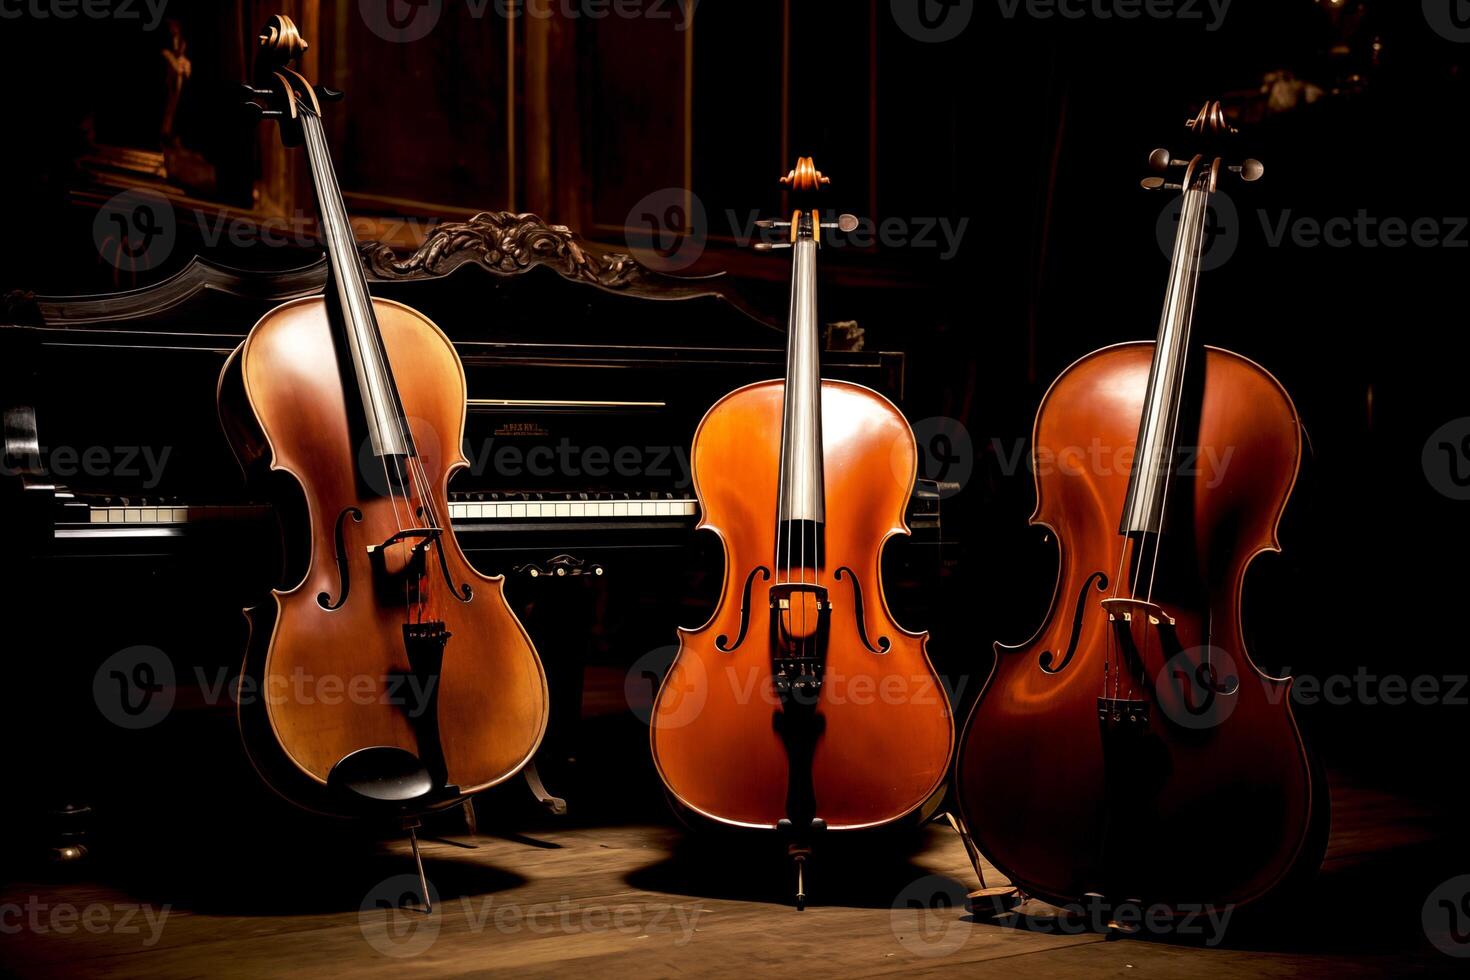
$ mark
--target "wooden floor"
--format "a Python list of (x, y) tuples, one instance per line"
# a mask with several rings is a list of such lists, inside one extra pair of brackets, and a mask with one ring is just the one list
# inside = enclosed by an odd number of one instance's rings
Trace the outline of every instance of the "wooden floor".
[(840, 844), (819, 856), (811, 871), (812, 907), (801, 913), (786, 905), (790, 870), (766, 839), (749, 844), (701, 843), (674, 826), (567, 827), (517, 835), (469, 837), (475, 850), (426, 841), (423, 855), (438, 901), (433, 916), (392, 907), (417, 886), (406, 844), (311, 843), (272, 858), (243, 846), (184, 862), (187, 871), (155, 878), (146, 859), (127, 871), (84, 870), (72, 882), (10, 882), (0, 893), (0, 968), (16, 976), (145, 977), (320, 975), (419, 977), (486, 974), (557, 977), (937, 976), (1130, 977), (1463, 974), (1466, 964), (1435, 949), (1426, 938), (1421, 909), (1436, 884), (1470, 868), (1435, 809), (1334, 777), (1335, 826), (1326, 867), (1312, 895), (1288, 916), (1253, 925), (1236, 920), (1196, 922), (1197, 934), (1108, 938), (1034, 903), (1003, 924), (978, 923), (954, 905), (975, 882), (960, 842), (947, 828), (934, 824), (917, 836)]

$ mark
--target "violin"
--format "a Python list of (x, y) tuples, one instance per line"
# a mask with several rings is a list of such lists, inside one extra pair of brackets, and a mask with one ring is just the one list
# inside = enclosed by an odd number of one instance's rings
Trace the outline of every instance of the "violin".
[(908, 533), (903, 514), (917, 473), (916, 443), (907, 421), (893, 404), (870, 388), (820, 377), (821, 336), (817, 308), (817, 258), (824, 236), (858, 226), (850, 214), (830, 224), (808, 203), (830, 181), (805, 157), (782, 182), (802, 204), (788, 221), (761, 221), (786, 240), (756, 245), (762, 250), (791, 249), (793, 261), (785, 377), (744, 386), (714, 403), (697, 428), (690, 457), (702, 518), (699, 527), (718, 534), (724, 553), (723, 587), (715, 611), (699, 629), (679, 629), (679, 650), (656, 696), (651, 717), (651, 745), (657, 771), (680, 810), (719, 826), (779, 830), (789, 836), (797, 873), (797, 906), (806, 901), (802, 866), (815, 832), (878, 827), (907, 817), (943, 790), (954, 741), (951, 708), (925, 649), (927, 634), (907, 631), (892, 619), (883, 589), (880, 558), (889, 539)]
[(319, 812), (351, 817), (376, 800), (409, 814), (447, 806), (509, 778), (527, 764), (541, 742), (548, 720), (548, 684), (537, 651), (504, 597), (503, 577), (486, 577), (471, 567), (454, 536), (447, 504), (448, 480), (469, 462), (461, 455), (466, 411), (464, 370), (450, 339), (427, 317), (403, 304), (371, 296), (324, 134), (321, 105), (342, 95), (313, 85), (291, 66), (308, 46), (288, 17), (275, 16), (262, 33), (255, 81), (246, 91), (256, 115), (278, 120), (287, 146), (304, 145), (329, 265), (326, 293), (292, 300), (266, 314), (229, 358), (219, 382), (219, 410), (226, 433), (248, 476), (269, 477), (279, 511), (304, 515), (286, 542), (287, 566), (300, 576), (248, 615), (252, 633), (240, 680), (239, 721), (249, 757), (269, 785), (287, 799)]
[(1223, 147), (1233, 133), (1218, 102), (1209, 104), (1189, 124), (1200, 150), (1184, 158), (1156, 149), (1145, 188), (1182, 195), (1168, 285), (1157, 339), (1103, 347), (1072, 364), (1053, 382), (1036, 415), (1032, 449), (1038, 501), (1031, 520), (1056, 536), (1060, 564), (1052, 607), (1034, 637), (1019, 646), (996, 645), (997, 662), (964, 727), (956, 763), (957, 800), (976, 843), (1021, 890), (1062, 906), (1091, 896), (1170, 907), (1239, 905), (1259, 899), (1321, 865), (1329, 801), (1291, 709), (1290, 678), (1267, 676), (1253, 664), (1244, 642), (1241, 607), (1246, 572), (1259, 553), (1281, 550), (1276, 531), (1297, 477), (1302, 450), (1301, 424), (1289, 393), (1266, 369), (1237, 353), (1195, 345), (1192, 332), (1211, 198), (1228, 178), (1250, 184), (1264, 174), (1259, 161), (1227, 165)]

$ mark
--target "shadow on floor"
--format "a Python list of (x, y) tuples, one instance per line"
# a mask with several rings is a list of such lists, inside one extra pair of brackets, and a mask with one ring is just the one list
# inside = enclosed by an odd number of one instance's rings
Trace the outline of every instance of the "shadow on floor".
[[(677, 835), (668, 858), (630, 873), (623, 880), (637, 888), (664, 893), (794, 906), (797, 875), (783, 838), (773, 832), (709, 832)], [(809, 905), (860, 908), (890, 908), (918, 882), (941, 878), (915, 863), (914, 858), (924, 850), (930, 838), (925, 832), (910, 830), (830, 834), (817, 840), (803, 871)], [(972, 886), (944, 878), (943, 892), (963, 895)]]

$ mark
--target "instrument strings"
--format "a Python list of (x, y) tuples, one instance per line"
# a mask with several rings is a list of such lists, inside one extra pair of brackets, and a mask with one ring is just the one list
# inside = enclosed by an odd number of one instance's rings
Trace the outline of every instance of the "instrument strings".
[[(1208, 192), (1199, 188), (1188, 188), (1184, 194), (1175, 246), (1175, 272), (1172, 276), (1164, 313), (1165, 323), (1172, 317), (1182, 326), (1174, 334), (1179, 348), (1177, 358), (1186, 358), (1188, 351), (1188, 329), (1191, 322), (1208, 217)], [(1136, 447), (1136, 451), (1147, 452), (1147, 457), (1135, 456), (1135, 471), (1141, 478), (1145, 472), (1152, 479), (1154, 466), (1164, 465), (1164, 487), (1160, 505), (1158, 533), (1152, 536), (1152, 556), (1148, 554), (1150, 534), (1146, 531), (1125, 535), (1111, 597), (1118, 598), (1122, 583), (1129, 581), (1129, 596), (1136, 599), (1144, 564), (1150, 565), (1145, 602), (1152, 603), (1177, 446), (1179, 416), (1183, 399), (1176, 384), (1169, 426), (1168, 452), (1159, 460), (1147, 447)], [(1129, 699), (1135, 695), (1133, 671), (1126, 669), (1125, 658), (1117, 646), (1113, 629), (1107, 632), (1103, 683), (1105, 696), (1111, 678), (1112, 696), (1116, 700), (1122, 692), (1123, 674), (1127, 674)], [(1147, 653), (1149, 637), (1145, 630), (1140, 659)], [(1132, 555), (1132, 571), (1125, 580), (1124, 570)], [(1182, 383), (1184, 363), (1180, 363), (1179, 374)], [(1168, 367), (1176, 363), (1175, 358), (1168, 358)], [(1177, 274), (1182, 263), (1183, 275)]]
[[(798, 412), (805, 413), (811, 424), (809, 430), (816, 438), (820, 416), (820, 377), (813, 391), (808, 391), (805, 405), (796, 403), (796, 392), (804, 390), (795, 374), (801, 361), (797, 345), (806, 342), (806, 328), (810, 328), (800, 303), (803, 260), (800, 245), (808, 236), (806, 228), (801, 226), (797, 248), (793, 249), (792, 281), (783, 408), (777, 517), (777, 582), (786, 584), (817, 585), (819, 577), (817, 566), (820, 554), (819, 528), (816, 521), (791, 512), (791, 503), (796, 500), (800, 467), (809, 481), (814, 463), (810, 455), (820, 447), (806, 445), (803, 459), (796, 459), (799, 440), (790, 438), (799, 428), (792, 423)], [(810, 615), (805, 595), (798, 600), (794, 595), (791, 601), (800, 601), (799, 636), (795, 643), (799, 659), (804, 661), (810, 658), (812, 646)], [(796, 607), (788, 603), (788, 620), (794, 628), (799, 625)], [(801, 221), (817, 221), (816, 216), (803, 214)], [(796, 564), (796, 577), (792, 573), (793, 560)]]
[[(365, 343), (382, 371), (382, 376), (391, 380), (392, 374), (365, 281), (365, 276), (350, 227), (343, 224), (342, 192), (330, 159), (319, 117), (303, 105), (303, 127), (308, 143), (308, 158), (317, 176), (329, 246), (337, 251), (337, 265), (344, 289), (351, 291), (368, 319), (366, 331), (355, 320), (351, 304), (343, 303), (343, 315), (349, 319), (348, 328), (356, 333), (360, 348)], [(406, 421), (403, 417), (395, 390), (390, 416), (406, 451), (406, 458), (401, 461), (396, 454), (386, 453), (380, 457), (386, 487), (399, 533), (411, 528), (437, 529), (442, 527), (427, 474)], [(425, 590), (419, 588), (420, 602), (414, 603), (415, 584), (405, 579), (405, 610), (417, 607), (418, 620), (422, 623), (425, 613)], [(395, 486), (404, 488), (407, 525), (399, 510)], [(374, 419), (381, 419), (382, 406), (374, 406)], [(416, 492), (422, 508), (415, 508), (413, 500)], [(416, 546), (427, 549), (429, 542)], [(427, 523), (420, 523), (420, 512)]]
[[(1152, 603), (1167, 512), (1179, 432), (1179, 417), (1183, 401), (1182, 381), (1187, 365), (1190, 327), (1192, 320), (1199, 268), (1203, 253), (1204, 235), (1208, 219), (1208, 192), (1202, 188), (1187, 191), (1187, 203), (1191, 197), (1197, 215), (1191, 226), (1192, 235), (1183, 259), (1188, 263), (1183, 284), (1186, 294), (1184, 298), (1178, 334), (1179, 382), (1171, 409), (1169, 451), (1166, 461), (1163, 495), (1160, 502), (1159, 531), (1152, 556), (1146, 601)], [(1143, 654), (1147, 653), (1149, 633), (1145, 632)]]
[[(801, 524), (801, 583), (807, 584), (807, 535), (816, 533), (816, 520), (807, 520)], [(816, 400), (821, 397), (819, 388), (814, 392), (809, 384), (806, 389), (808, 402), (800, 409), (806, 412), (811, 426), (803, 430), (816, 439)], [(804, 596), (801, 600), (801, 657), (805, 660), (811, 652), (808, 648), (811, 634), (807, 620), (808, 600)], [(804, 447), (802, 465), (807, 471), (808, 495), (811, 487), (811, 468), (816, 460), (815, 447), (809, 444)], [(811, 585), (816, 585), (817, 542), (815, 537), (811, 543)], [(800, 218), (805, 223), (813, 222), (813, 217), (808, 213)], [(814, 320), (806, 325), (808, 329), (817, 329)], [(801, 341), (807, 342), (806, 330), (802, 332)]]
[[(1187, 294), (1183, 302), (1178, 343), (1179, 372), (1180, 384), (1171, 410), (1169, 451), (1164, 478), (1164, 490), (1160, 504), (1159, 533), (1163, 533), (1167, 511), (1179, 431), (1179, 418), (1183, 401), (1182, 380), (1187, 367), (1190, 327), (1192, 320), (1208, 215), (1208, 192), (1202, 189), (1189, 192), (1193, 196), (1197, 215), (1185, 257), (1188, 263), (1184, 283)], [(1151, 603), (1158, 565), (1160, 549), (1156, 544), (1150, 571), (1147, 599)]]

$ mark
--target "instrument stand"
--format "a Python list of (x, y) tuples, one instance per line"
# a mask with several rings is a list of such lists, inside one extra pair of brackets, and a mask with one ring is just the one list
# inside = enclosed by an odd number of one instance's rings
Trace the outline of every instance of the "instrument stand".
[(960, 838), (975, 872), (980, 888), (967, 894), (967, 908), (975, 919), (992, 919), (1014, 910), (1026, 900), (1026, 896), (1013, 886), (987, 886), (980, 853), (962, 820), (953, 813), (946, 811), (944, 817)]
[(812, 818), (808, 827), (798, 831), (793, 821), (787, 818), (782, 818), (777, 825), (778, 832), (788, 839), (787, 854), (793, 863), (796, 874), (796, 883), (795, 906), (798, 911), (803, 911), (806, 906), (805, 867), (813, 852), (813, 836), (827, 829), (825, 821), (820, 818)]
[(565, 799), (554, 796), (546, 788), (539, 774), (535, 761), (533, 761), (528, 763), (523, 771), (524, 778), (529, 789), (536, 801), (545, 807), (554, 815), (561, 816), (567, 812), (567, 804)]
[(409, 834), (413, 857), (424, 903), (423, 910), (426, 915), (431, 915), (433, 911), (431, 898), (420, 851), (417, 830), (422, 825), (418, 817), (405, 817), (402, 823), (403, 827)]

